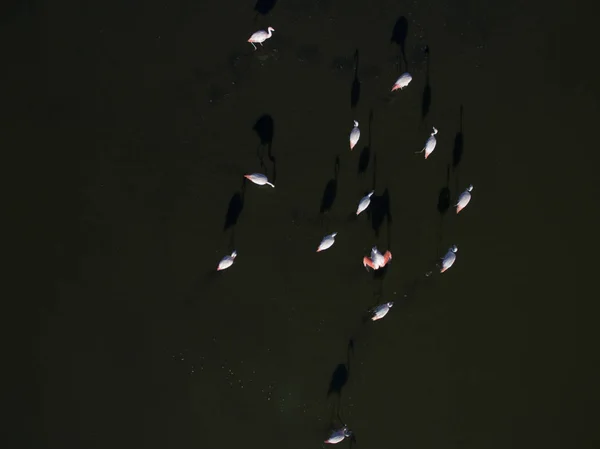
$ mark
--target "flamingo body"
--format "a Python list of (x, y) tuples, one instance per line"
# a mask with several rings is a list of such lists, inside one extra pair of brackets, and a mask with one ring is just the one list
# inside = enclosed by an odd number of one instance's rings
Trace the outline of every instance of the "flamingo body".
[(473, 189), (473, 185), (470, 185), (466, 190), (461, 193), (455, 206), (456, 206), (456, 212), (457, 214), (467, 206), (471, 199), (471, 193), (470, 193)]
[(252, 173), (254, 174), (250, 174), (244, 175), (245, 178), (258, 185), (268, 185), (274, 188), (275, 186), (271, 183), (269, 182), (267, 177), (263, 174), (257, 173)]
[(438, 132), (438, 130), (434, 127), (433, 126), (433, 131), (427, 141), (424, 147), (420, 152), (424, 152), (425, 154), (425, 158), (426, 160), (429, 156), (435, 149), (437, 142), (435, 136)]
[(409, 85), (412, 80), (412, 76), (407, 72), (406, 72), (400, 76), (396, 81), (394, 85), (393, 84), (392, 92), (396, 90), (401, 90)]
[(237, 255), (237, 251), (233, 251), (231, 255), (224, 256), (221, 260), (218, 265), (217, 270), (218, 271), (224, 270), (232, 266)]
[(384, 254), (380, 253), (376, 246), (374, 246), (371, 251), (371, 258), (365, 257), (363, 259), (363, 264), (365, 267), (369, 267), (375, 270), (382, 268), (392, 259), (392, 255), (390, 251), (388, 251)]
[(385, 303), (378, 306), (373, 310), (373, 314), (371, 318), (372, 321), (376, 321), (381, 319), (386, 316), (389, 311), (393, 306), (394, 302), (387, 302), (389, 303)]
[(454, 263), (456, 259), (456, 253), (458, 250), (457, 246), (453, 245), (448, 251), (442, 260), (440, 271), (442, 273), (448, 270)]
[(351, 150), (355, 147), (358, 142), (360, 137), (360, 133), (359, 124), (357, 121), (354, 121), (354, 126), (350, 134), (349, 138), (350, 144), (350, 148)]
[(371, 201), (371, 197), (374, 193), (374, 191), (371, 191), (371, 192), (362, 198), (359, 203), (356, 214), (357, 216), (369, 207)]
[(261, 44), (272, 36), (272, 32), (275, 31), (272, 27), (267, 27), (269, 28), (265, 31), (266, 30), (260, 30), (252, 34), (248, 40), (248, 42), (252, 44), (255, 50), (258, 48), (253, 44), (257, 43)]
[(337, 232), (331, 234), (324, 237), (321, 242), (316, 252), (320, 252), (325, 250), (331, 247), (335, 242), (335, 238), (337, 234)]
[(343, 428), (332, 432), (327, 440), (323, 441), (327, 444), (336, 444), (342, 441), (346, 438), (351, 436), (352, 434), (353, 433), (349, 430), (347, 426), (344, 426)]

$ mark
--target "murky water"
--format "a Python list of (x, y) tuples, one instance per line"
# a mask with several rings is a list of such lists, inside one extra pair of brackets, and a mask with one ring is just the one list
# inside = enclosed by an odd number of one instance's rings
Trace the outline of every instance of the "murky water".
[[(598, 98), (586, 24), (591, 20), (584, 4), (559, 8), (520, 2), (405, 2), (280, 1), (260, 3), (267, 16), (255, 12), (253, 2), (108, 2), (99, 4), (31, 2), (2, 9), (4, 104), (2, 147), (6, 154), (7, 216), (22, 218), (10, 236), (18, 236), (10, 260), (23, 274), (14, 278), (19, 295), (4, 297), (9, 306), (6, 341), (17, 362), (7, 369), (28, 386), (13, 391), (21, 447), (139, 448), (320, 447), (331, 429), (347, 424), (354, 432), (356, 448), (598, 448), (598, 307), (592, 287), (598, 210), (594, 127), (598, 117)], [(393, 261), (380, 272), (367, 272), (361, 262), (374, 246), (393, 253)], [(251, 32), (273, 25), (275, 35), (256, 51), (246, 41)], [(459, 248), (454, 266), (441, 275), (435, 265), (454, 243)], [(244, 173), (265, 172), (277, 188), (243, 183)], [(467, 185), (474, 184), (471, 203), (457, 216), (452, 206)], [(368, 310), (390, 300), (394, 306), (383, 320), (370, 323)], [(437, 148), (427, 160), (417, 154), (436, 126)], [(407, 69), (414, 81), (403, 91), (390, 93), (394, 80)], [(234, 249), (239, 253), (232, 268), (216, 274), (217, 262)], [(361, 139), (352, 152), (347, 143), (354, 119), (360, 121)], [(358, 200), (375, 189), (370, 209), (356, 218)], [(338, 232), (332, 248), (315, 253), (323, 235)]]

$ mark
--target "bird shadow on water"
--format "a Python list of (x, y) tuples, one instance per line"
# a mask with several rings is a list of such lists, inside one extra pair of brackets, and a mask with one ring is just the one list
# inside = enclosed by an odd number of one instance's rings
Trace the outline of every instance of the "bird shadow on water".
[(439, 226), (438, 239), (437, 251), (439, 254), (440, 246), (443, 236), (443, 226), (444, 218), (447, 212), (450, 207), (450, 198), (451, 194), (449, 186), (450, 184), (450, 165), (448, 163), (446, 173), (446, 181), (444, 186), (440, 190), (438, 195), (437, 210), (440, 216), (440, 222)]
[(408, 69), (408, 66), (406, 58), (405, 45), (408, 32), (408, 20), (404, 15), (398, 18), (393, 27), (391, 39), (390, 38), (391, 43), (395, 43), (399, 48), (400, 54), (398, 60), (398, 71), (400, 71), (400, 59), (404, 62), (404, 66)]
[(358, 77), (359, 57), (359, 53), (357, 48), (354, 54), (354, 77), (351, 88), (350, 99), (351, 108), (355, 108), (357, 106), (360, 99), (361, 84)]
[(358, 174), (363, 174), (367, 169), (369, 164), (372, 145), (372, 126), (374, 114), (373, 109), (370, 109), (369, 115), (368, 132), (369, 132), (367, 145), (363, 148), (361, 152), (359, 157), (358, 168)]
[(331, 421), (333, 428), (336, 422), (336, 418), (343, 426), (344, 421), (341, 416), (341, 398), (342, 392), (348, 381), (350, 376), (350, 365), (351, 359), (354, 354), (354, 340), (350, 339), (347, 346), (346, 353), (346, 359), (345, 363), (341, 363), (336, 366), (331, 376), (327, 393), (327, 399), (332, 398), (333, 400), (331, 410)]
[[(387, 222), (388, 236), (388, 246), (391, 246), (391, 229), (392, 219), (390, 203), (391, 204), (389, 189), (387, 187), (381, 196), (373, 194), (371, 198), (371, 203), (368, 210), (368, 214), (371, 221), (371, 225), (376, 237), (379, 237), (379, 233), (381, 228), (385, 220)], [(377, 154), (374, 154), (373, 159), (373, 185), (372, 190), (376, 192), (377, 180)]]
[(422, 96), (421, 111), (421, 118), (423, 122), (429, 112), (431, 104), (432, 95), (431, 91), (430, 78), (430, 51), (427, 45), (424, 50), (426, 57), (426, 81)]
[(459, 130), (455, 136), (454, 144), (453, 148), (452, 157), (452, 165), (453, 171), (457, 171), (458, 168), (462, 160), (464, 152), (464, 144), (463, 121), (463, 106), (462, 103), (460, 107), (459, 118)]
[(238, 221), (244, 206), (245, 182), (243, 182), (241, 187), (239, 191), (234, 193), (229, 202), (228, 208), (226, 213), (224, 225), (223, 230), (226, 231), (231, 228), (234, 228)]
[(259, 138), (260, 142), (257, 148), (257, 156), (259, 160), (261, 168), (267, 170), (267, 177), (268, 175), (268, 171), (264, 161), (265, 147), (267, 151), (267, 156), (272, 166), (273, 173), (270, 177), (273, 183), (275, 183), (277, 175), (276, 164), (276, 159), (273, 155), (274, 120), (270, 114), (263, 114), (256, 122), (252, 128)]
[(257, 1), (254, 7), (254, 11), (256, 11), (258, 16), (259, 15), (267, 15), (274, 8), (277, 3), (277, 0), (257, 0)]
[(321, 223), (326, 215), (331, 209), (335, 201), (337, 195), (337, 191), (338, 177), (340, 166), (340, 159), (337, 155), (335, 159), (334, 170), (334, 177), (328, 181), (323, 192), (320, 207)]

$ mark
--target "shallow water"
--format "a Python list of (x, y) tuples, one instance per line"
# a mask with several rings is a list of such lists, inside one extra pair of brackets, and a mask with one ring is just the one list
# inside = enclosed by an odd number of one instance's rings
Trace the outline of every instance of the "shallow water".
[[(30, 2), (3, 7), (0, 33), (5, 63), (2, 147), (6, 155), (7, 217), (18, 217), (8, 255), (16, 269), (14, 294), (7, 296), (7, 348), (16, 361), (6, 371), (25, 386), (9, 391), (19, 447), (225, 448), (259, 444), (264, 447), (319, 447), (331, 428), (346, 422), (355, 433), (357, 448), (598, 448), (598, 309), (591, 271), (597, 222), (597, 161), (593, 131), (598, 118), (597, 74), (589, 54), (591, 11), (582, 1), (563, 9), (522, 2), (363, 2), (279, 0), (266, 16), (255, 13), (253, 2), (107, 2), (101, 4)], [(394, 253), (384, 272), (368, 273), (360, 263), (374, 245)], [(273, 25), (275, 36), (256, 51), (245, 41), (252, 31)], [(441, 276), (434, 265), (453, 243), (459, 248), (455, 265)], [(474, 184), (472, 203), (457, 216), (450, 205), (469, 184)], [(368, 309), (391, 300), (396, 304), (382, 321), (364, 322)], [(277, 188), (243, 183), (243, 173), (265, 172)], [(438, 129), (436, 150), (427, 160), (418, 154), (434, 126)], [(402, 92), (389, 93), (395, 79), (408, 69), (414, 81)], [(216, 263), (234, 249), (239, 253), (232, 268), (216, 274)], [(354, 119), (360, 122), (361, 140), (351, 153), (347, 144)], [(315, 251), (323, 236), (338, 231), (334, 246), (318, 255)], [(356, 218), (357, 201), (374, 188), (370, 209)]]

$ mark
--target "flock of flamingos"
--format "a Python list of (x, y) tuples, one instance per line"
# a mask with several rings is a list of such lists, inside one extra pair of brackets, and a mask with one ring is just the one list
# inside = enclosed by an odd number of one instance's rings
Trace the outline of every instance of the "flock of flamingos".
[[(382, 254), (375, 245), (371, 251), (370, 257), (363, 257), (363, 265), (368, 269), (377, 270), (386, 266), (392, 260), (392, 255), (389, 250)], [(455, 262), (458, 249), (456, 245), (452, 245), (444, 256), (438, 266), (441, 273), (449, 269)], [(257, 51), (256, 42), (262, 46), (264, 41), (272, 37), (275, 28), (268, 27), (268, 29), (258, 31), (251, 35), (248, 41)], [(353, 435), (347, 425), (340, 429), (332, 431), (325, 443), (330, 444), (336, 444)], [(433, 130), (422, 149), (415, 154), (424, 153), (425, 160), (434, 152), (437, 143), (436, 139), (437, 129), (433, 126)], [(454, 205), (457, 214), (467, 206), (471, 199), (471, 193), (473, 186), (469, 185), (460, 195)], [(371, 320), (376, 321), (385, 317), (393, 305), (393, 302), (387, 302), (374, 308), (371, 313)], [(253, 183), (262, 186), (266, 185), (275, 188), (265, 175), (260, 173), (245, 174), (244, 177)], [(395, 82), (391, 91), (401, 90), (407, 87), (413, 79), (409, 73), (403, 73)], [(337, 232), (324, 236), (316, 251), (320, 252), (330, 248), (334, 245)], [(224, 256), (217, 266), (218, 271), (224, 270), (232, 266), (238, 253), (234, 251), (229, 255)], [(360, 138), (359, 122), (354, 121), (354, 125), (349, 135), (350, 150), (354, 149)], [(355, 215), (359, 215), (369, 207), (374, 191), (371, 191), (359, 201)]]

